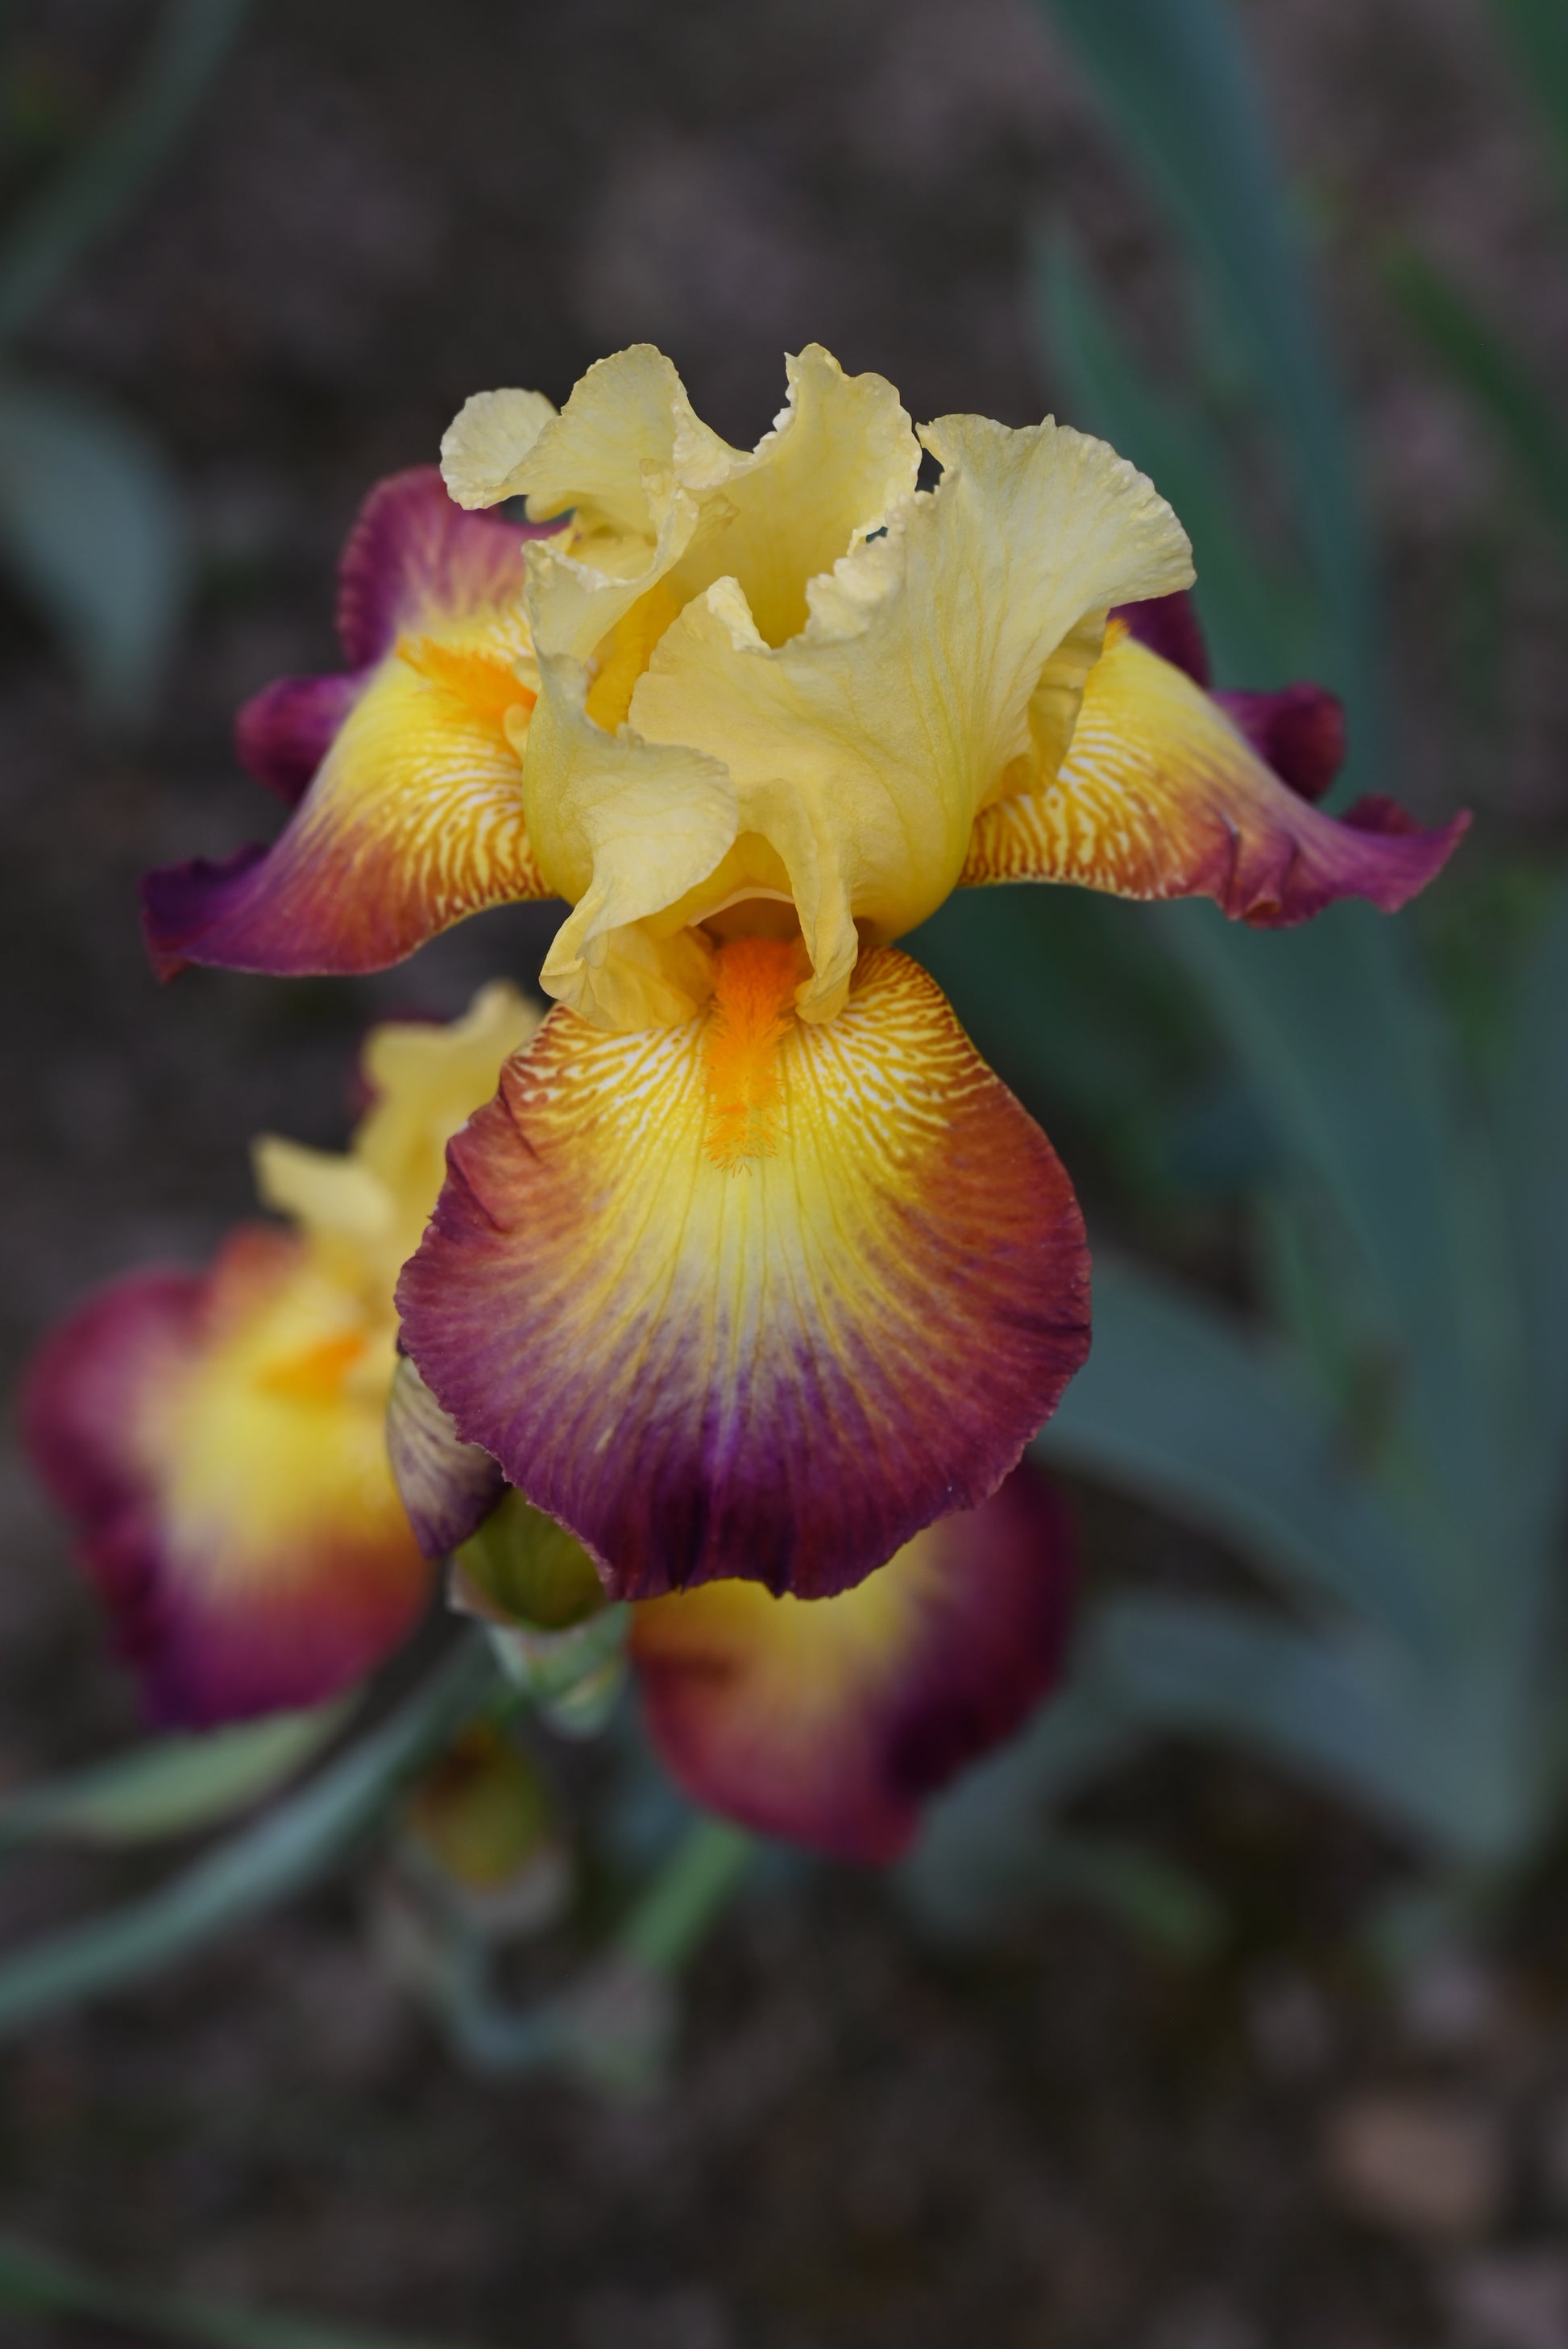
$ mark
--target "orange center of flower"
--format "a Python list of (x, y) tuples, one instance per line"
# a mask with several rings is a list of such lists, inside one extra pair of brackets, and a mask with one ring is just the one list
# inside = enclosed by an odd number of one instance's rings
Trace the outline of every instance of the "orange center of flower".
[(715, 956), (715, 991), (704, 1048), (707, 1102), (706, 1154), (718, 1167), (730, 1171), (772, 1153), (777, 1145), (773, 1123), (781, 1101), (778, 1055), (794, 1014), (794, 992), (805, 971), (799, 940), (747, 936), (719, 946)]
[(350, 1330), (327, 1339), (284, 1361), (269, 1366), (258, 1378), (257, 1383), (264, 1392), (294, 1400), (312, 1402), (331, 1399), (365, 1350), (366, 1341), (363, 1331)]
[(428, 637), (400, 637), (397, 647), (399, 657), (420, 675), (462, 701), (472, 713), (501, 733), (508, 712), (516, 706), (531, 710), (538, 696), (518, 679), (504, 658), (476, 651), (453, 648)]

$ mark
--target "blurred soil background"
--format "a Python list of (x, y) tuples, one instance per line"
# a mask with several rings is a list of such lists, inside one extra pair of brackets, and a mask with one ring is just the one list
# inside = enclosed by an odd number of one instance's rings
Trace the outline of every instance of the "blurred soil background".
[[(0, 2051), (0, 2226), (125, 2277), (516, 2349), (1563, 2349), (1568, 2339), (1568, 1903), (1544, 1882), (1502, 1954), (1433, 1969), (1390, 2001), (1352, 1956), (1346, 1926), (1396, 1857), (1351, 1820), (1261, 1771), (1176, 1753), (1096, 1796), (1095, 1814), (1182, 1856), (1228, 1909), (1223, 1946), (1184, 1969), (1103, 1919), (1059, 1907), (1012, 1946), (960, 1961), (919, 1946), (874, 1879), (825, 1874), (741, 1906), (696, 1971), (686, 2051), (668, 2093), (636, 2106), (460, 2076), (369, 1953), (363, 1880), (307, 1903), (167, 1982)], [(261, 1129), (339, 1143), (356, 1035), (388, 1010), (456, 1011), (485, 975), (537, 968), (539, 912), (490, 915), (375, 982), (294, 985), (196, 971), (162, 991), (141, 958), (133, 885), (142, 867), (256, 837), (271, 811), (227, 749), (233, 706), (278, 671), (331, 666), (332, 563), (360, 496), (378, 473), (428, 460), (469, 390), (521, 381), (560, 398), (594, 357), (645, 336), (672, 351), (701, 414), (748, 444), (780, 404), (782, 352), (812, 338), (894, 380), (919, 418), (957, 408), (1032, 421), (1051, 392), (1026, 291), (1030, 222), (1069, 212), (1156, 354), (1181, 317), (1163, 244), (1073, 76), (1023, 0), (574, 0), (574, 5), (267, 0), (158, 188), (51, 307), (28, 352), (35, 366), (101, 387), (157, 430), (190, 490), (201, 549), (200, 594), (151, 732), (132, 747), (91, 733), (62, 660), (18, 605), (0, 605), (0, 959), (5, 967), (0, 1329), (9, 1373), (43, 1325), (97, 1278), (152, 1257), (197, 1258), (251, 1203), (245, 1140)], [(1258, 0), (1245, 11), (1279, 132), (1311, 207), (1392, 574), (1404, 794), (1428, 817), (1468, 801), (1514, 852), (1549, 854), (1568, 823), (1568, 690), (1561, 576), (1469, 416), (1402, 334), (1377, 280), (1378, 239), (1412, 226), (1524, 333), (1546, 367), (1568, 372), (1568, 295), (1545, 153), (1472, 0)], [(123, 1738), (135, 1713), (53, 1523), (8, 1454), (0, 1495), (0, 1772), (17, 1782)], [(105, 101), (147, 26), (144, 8), (60, 0), (8, 19), (0, 191)], [(1090, 1574), (1209, 1572), (1194, 1536), (1088, 1489), (1078, 1494)], [(10, 1943), (106, 1883), (105, 1870), (32, 1862), (0, 1875), (0, 1934)], [(17, 2322), (7, 2341), (102, 2345), (108, 2332)]]

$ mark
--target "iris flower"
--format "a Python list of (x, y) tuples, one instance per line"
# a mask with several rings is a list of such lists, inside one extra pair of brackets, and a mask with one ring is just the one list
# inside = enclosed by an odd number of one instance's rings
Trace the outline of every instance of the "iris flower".
[[(635, 1599), (743, 1577), (810, 1600), (850, 1589), (935, 1520), (985, 1500), (1052, 1410), (1088, 1346), (1088, 1262), (1073, 1190), (1047, 1138), (975, 1053), (936, 986), (896, 945), (960, 885), (1063, 880), (1144, 899), (1202, 893), (1251, 923), (1292, 923), (1346, 893), (1396, 908), (1443, 864), (1460, 827), (1423, 834), (1384, 801), (1335, 821), (1310, 802), (1335, 761), (1335, 707), (1317, 690), (1229, 699), (1207, 692), (1177, 603), (1193, 575), (1184, 533), (1153, 487), (1103, 443), (1048, 421), (1022, 430), (961, 415), (914, 430), (891, 386), (811, 348), (789, 364), (789, 404), (753, 452), (736, 450), (699, 421), (669, 360), (644, 346), (592, 367), (560, 414), (531, 391), (479, 394), (446, 435), (443, 478), (407, 475), (374, 498), (346, 555), (341, 620), (349, 675), (275, 687), (242, 720), (242, 751), (268, 781), (303, 797), (275, 847), (151, 877), (146, 902), (154, 958), (293, 972), (378, 968), (483, 905), (548, 894), (569, 904), (542, 975), (557, 1006), (455, 1144), (436, 1216), (397, 1291), (405, 1344), (460, 1436), (587, 1547), (613, 1594)], [(527, 530), (481, 511), (525, 498)]]
[[(371, 1103), (344, 1156), (268, 1137), (255, 1150), (261, 1196), (289, 1221), (235, 1231), (203, 1272), (150, 1268), (114, 1282), (86, 1300), (44, 1343), (28, 1379), (23, 1416), (31, 1454), (67, 1516), (156, 1719), (197, 1727), (328, 1699), (379, 1664), (414, 1629), (433, 1591), (428, 1523), (410, 1524), (388, 1459), (385, 1425), (397, 1364), (393, 1284), (437, 1197), (447, 1142), (492, 1093), (502, 1061), (533, 1032), (539, 1013), (498, 984), (451, 1026), (393, 1023), (372, 1031), (363, 1061)], [(855, 1860), (891, 1858), (915, 1833), (923, 1801), (974, 1756), (1013, 1733), (1058, 1676), (1070, 1594), (1070, 1545), (1057, 1496), (1026, 1468), (978, 1511), (930, 1528), (852, 1593), (812, 1607), (734, 1583), (634, 1609), (629, 1648), (654, 1744), (693, 1799), (750, 1825)], [(604, 1595), (585, 1552), (557, 1533), (557, 1598), (545, 1627), (593, 1611)], [(530, 1513), (486, 1464), (462, 1508), (469, 1531), (500, 1504), (489, 1541)]]
[(427, 1606), (431, 1578), (400, 1501), (386, 1451), (385, 1409), (397, 1354), (393, 1286), (440, 1185), (446, 1141), (492, 1092), (500, 1064), (535, 1028), (539, 1015), (509, 987), (485, 988), (465, 1019), (449, 1027), (388, 1023), (371, 1033), (363, 1061), (371, 1102), (345, 1156), (263, 1137), (253, 1152), (260, 1196), (289, 1222), (240, 1226), (203, 1270), (151, 1268), (122, 1277), (89, 1297), (47, 1339), (32, 1365), (24, 1400), (25, 1437), (42, 1477), (77, 1530), (83, 1564), (101, 1592), (156, 1720), (199, 1726), (326, 1699), (379, 1662), (411, 1630)]

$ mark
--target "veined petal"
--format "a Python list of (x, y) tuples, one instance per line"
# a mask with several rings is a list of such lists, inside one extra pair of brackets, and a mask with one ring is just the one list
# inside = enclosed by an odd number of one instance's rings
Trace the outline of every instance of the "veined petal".
[(1067, 1513), (1044, 1480), (1024, 1464), (977, 1510), (952, 1515), (927, 1528), (851, 1591), (817, 1601), (774, 1596), (756, 1583), (727, 1579), (655, 1600), (634, 1610), (630, 1651), (653, 1744), (690, 1799), (752, 1827), (853, 1861), (889, 1862), (905, 1847), (917, 1829), (921, 1805), (972, 1760), (1012, 1733), (1058, 1678), (1074, 1578)]
[(356, 973), (386, 968), (449, 925), (490, 905), (548, 894), (529, 846), (522, 809), (521, 762), (514, 739), (536, 696), (536, 673), (522, 602), (524, 528), (463, 513), (449, 501), (432, 468), (385, 482), (367, 503), (344, 555), (338, 628), (354, 668), (348, 678), (284, 680), (245, 706), (238, 727), (242, 759), (298, 807), (278, 842), (214, 864), (201, 859), (149, 875), (144, 885), (147, 936), (156, 968), (167, 977), (191, 960), (281, 973)]
[(649, 742), (682, 743), (725, 765), (739, 799), (741, 832), (756, 831), (787, 866), (813, 968), (799, 1001), (805, 1018), (830, 1019), (841, 1002), (861, 936), (893, 938), (932, 913), (959, 879), (977, 811), (1058, 757), (1108, 605), (1180, 585), (1191, 576), (1187, 542), (1170, 509), (1141, 476), (1101, 443), (1051, 423), (1015, 432), (976, 418), (946, 418), (920, 435), (945, 467), (937, 491), (908, 497), (890, 510), (884, 534), (863, 543), (808, 585), (809, 622), (800, 634), (775, 647), (760, 634), (735, 581), (721, 581), (690, 604), (661, 639), (632, 698), (630, 722)]
[(1307, 918), (1339, 895), (1359, 895), (1391, 912), (1420, 890), (1446, 861), (1469, 822), (1462, 814), (1438, 831), (1423, 832), (1389, 802), (1365, 801), (1338, 822), (1316, 810), (1264, 764), (1221, 706), (1187, 675), (1113, 623), (1103, 655), (1091, 671), (1068, 756), (1052, 784), (1003, 800), (980, 813), (961, 877), (966, 885), (1008, 880), (1071, 882), (1139, 899), (1208, 895), (1229, 915), (1260, 926), (1284, 926)]
[(26, 1436), (40, 1474), (75, 1525), (84, 1560), (116, 1620), (119, 1642), (158, 1719), (197, 1725), (317, 1702), (380, 1662), (415, 1624), (430, 1582), (391, 1479), (381, 1426), (389, 1367), (351, 1299), (314, 1270), (305, 1244), (267, 1228), (236, 1233), (207, 1274), (154, 1270), (128, 1277), (92, 1296), (45, 1343), (31, 1372), (25, 1404)]
[(1048, 1142), (974, 1052), (934, 982), (902, 954), (869, 950), (840, 1018), (810, 1027), (792, 1014), (799, 949), (748, 938), (717, 950), (714, 1000), (700, 1017), (662, 1030), (611, 1035), (558, 1009), (449, 1151), (450, 1175), (424, 1242), (398, 1284), (405, 1344), (462, 1438), (489, 1451), (527, 1498), (575, 1533), (603, 1563), (613, 1596), (634, 1598), (731, 1575), (817, 1598), (851, 1587), (933, 1518), (986, 1498), (1051, 1410), (1088, 1350), (1087, 1260), (1077, 1202)]

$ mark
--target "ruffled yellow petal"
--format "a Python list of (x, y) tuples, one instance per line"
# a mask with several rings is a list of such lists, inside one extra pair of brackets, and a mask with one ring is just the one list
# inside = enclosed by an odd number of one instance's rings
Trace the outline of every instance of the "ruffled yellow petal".
[(536, 391), (511, 388), (479, 393), (471, 397), (443, 436), (440, 448), (442, 475), (449, 493), (456, 504), (469, 510), (490, 507), (521, 492), (515, 474), (556, 412), (552, 402)]
[(691, 929), (659, 938), (643, 922), (687, 895), (713, 871), (734, 842), (738, 826), (737, 801), (722, 767), (695, 752), (645, 743), (628, 729), (610, 737), (594, 726), (583, 709), (584, 673), (579, 668), (561, 674), (530, 770), (547, 830), (552, 869), (574, 908), (557, 933), (542, 972), (542, 986), (598, 1025), (621, 1030), (666, 1024), (691, 1017), (707, 994), (707, 949)]
[(505, 981), (495, 981), (478, 991), (465, 1015), (446, 1023), (386, 1021), (370, 1030), (360, 1063), (373, 1099), (352, 1140), (353, 1156), (380, 1181), (396, 1203), (397, 1263), (412, 1252), (444, 1180), (448, 1143), (495, 1092), (500, 1067), (532, 1037), (542, 1015), (540, 1007)]
[(1168, 593), (1191, 578), (1185, 536), (1151, 486), (1101, 443), (1049, 423), (1017, 433), (974, 418), (947, 418), (921, 435), (945, 470), (935, 494), (915, 494), (919, 444), (891, 387), (877, 377), (849, 378), (815, 346), (789, 363), (789, 403), (755, 451), (743, 456), (700, 425), (670, 362), (642, 346), (593, 367), (508, 478), (539, 518), (573, 509), (571, 540), (531, 550), (528, 604), (542, 686), (526, 740), (524, 797), (528, 838), (545, 882), (578, 906), (544, 969), (546, 989), (602, 1026), (637, 1027), (689, 1018), (704, 982), (684, 933), (751, 892), (794, 904), (812, 961), (799, 1008), (819, 1020), (840, 1009), (862, 938), (889, 939), (925, 918), (956, 882), (979, 810), (1057, 771), (1113, 603)]
[(639, 344), (598, 362), (580, 378), (561, 415), (540, 435), (520, 469), (518, 485), (529, 497), (531, 517), (542, 521), (572, 508), (579, 529), (590, 541), (597, 534), (657, 537), (660, 510), (673, 481), (696, 497), (724, 480), (742, 456), (696, 418), (674, 365), (653, 346)]
[(579, 905), (547, 966), (545, 986), (599, 1023), (635, 1027), (687, 1017), (701, 994), (702, 964), (688, 944), (670, 942), (679, 919), (636, 937), (624, 933), (686, 897), (713, 873), (742, 829), (736, 793), (706, 760), (671, 756), (624, 729), (635, 687), (661, 637), (693, 597), (726, 577), (738, 580), (748, 622), (779, 643), (806, 623), (809, 583), (859, 544), (913, 489), (920, 450), (892, 388), (877, 376), (849, 378), (817, 347), (789, 362), (789, 400), (754, 452), (735, 451), (699, 423), (668, 360), (643, 346), (592, 368), (508, 481), (527, 491), (535, 515), (574, 509), (571, 537), (533, 552), (530, 606), (542, 667), (542, 701), (526, 729), (525, 798), (531, 846), (548, 885)]
[(1101, 443), (1050, 423), (1015, 432), (979, 419), (954, 418), (922, 435), (945, 467), (939, 489), (894, 508), (884, 536), (863, 544), (809, 585), (810, 621), (800, 635), (778, 648), (764, 643), (734, 582), (724, 581), (689, 605), (660, 642), (631, 702), (631, 724), (650, 741), (684, 743), (724, 765), (737, 792), (740, 831), (760, 833), (784, 861), (814, 970), (799, 999), (804, 1017), (829, 1018), (841, 1007), (861, 936), (892, 939), (929, 916), (959, 879), (977, 811), (1059, 752), (1109, 604), (1176, 587), (1191, 576), (1186, 541), (1170, 509), (1144, 479)]
[(256, 1184), (262, 1202), (294, 1222), (310, 1237), (317, 1267), (384, 1321), (390, 1321), (392, 1290), (398, 1269), (416, 1247), (444, 1179), (447, 1143), (493, 1093), (502, 1062), (531, 1038), (542, 1014), (510, 985), (496, 981), (478, 993), (466, 1016), (449, 1023), (387, 1022), (371, 1030), (362, 1056), (362, 1071), (374, 1098), (346, 1154), (319, 1151), (277, 1136), (260, 1136), (253, 1148)]
[(769, 646), (781, 645), (807, 625), (809, 585), (883, 523), (891, 509), (913, 491), (921, 453), (909, 419), (891, 384), (874, 373), (848, 378), (829, 353), (814, 345), (787, 362), (788, 399), (772, 429), (701, 503), (700, 525), (667, 583), (681, 605), (723, 577), (736, 580), (758, 634)]

